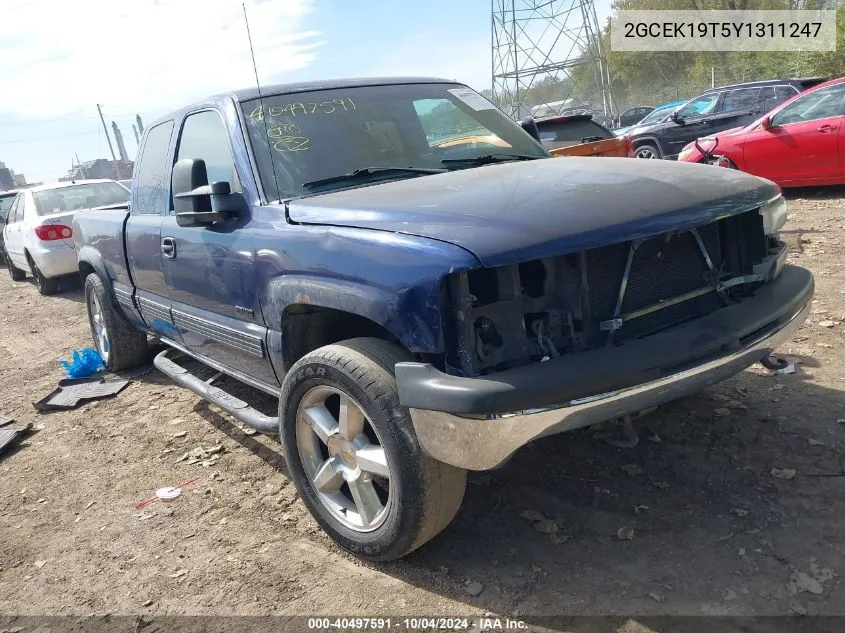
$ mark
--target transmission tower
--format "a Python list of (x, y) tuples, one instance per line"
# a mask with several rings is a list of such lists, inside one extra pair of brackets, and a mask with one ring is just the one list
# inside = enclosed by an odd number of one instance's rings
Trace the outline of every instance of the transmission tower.
[(494, 100), (512, 117), (519, 118), (530, 114), (530, 106), (539, 105), (529, 91), (548, 78), (556, 82), (557, 99), (542, 99), (543, 104), (552, 101), (551, 110), (557, 113), (576, 106), (588, 106), (603, 113), (605, 117), (612, 117), (616, 112), (606, 58), (602, 49), (601, 36), (593, 0), (492, 0), (492, 88)]

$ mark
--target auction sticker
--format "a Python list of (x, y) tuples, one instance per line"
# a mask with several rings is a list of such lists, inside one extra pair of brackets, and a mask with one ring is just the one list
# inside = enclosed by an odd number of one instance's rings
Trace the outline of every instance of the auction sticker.
[(446, 90), (454, 96), (476, 111), (492, 109), (496, 109), (496, 106), (481, 95), (469, 88), (456, 88)]

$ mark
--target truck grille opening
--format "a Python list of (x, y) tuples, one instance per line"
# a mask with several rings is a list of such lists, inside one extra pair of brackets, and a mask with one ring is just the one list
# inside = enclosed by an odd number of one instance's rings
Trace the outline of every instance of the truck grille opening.
[(595, 248), (588, 251), (494, 268), (485, 268), (449, 275), (447, 290), (455, 317), (445, 330), (458, 339), (446, 361), (450, 368), (465, 375), (480, 375), (608, 345), (616, 345), (678, 325), (711, 312), (752, 292), (763, 281), (754, 274), (756, 264), (766, 258), (773, 243), (763, 233), (762, 217), (755, 210), (686, 230)]

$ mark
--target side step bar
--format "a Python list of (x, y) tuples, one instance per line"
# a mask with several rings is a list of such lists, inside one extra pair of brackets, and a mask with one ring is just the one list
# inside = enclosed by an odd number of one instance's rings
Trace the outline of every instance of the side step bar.
[(208, 382), (202, 380), (168, 358), (168, 354), (172, 353), (182, 355), (178, 350), (166, 349), (157, 355), (154, 360), (154, 366), (176, 383), (217, 406), (243, 423), (263, 433), (277, 435), (279, 431), (279, 418), (265, 415), (234, 396), (211, 384), (213, 380)]

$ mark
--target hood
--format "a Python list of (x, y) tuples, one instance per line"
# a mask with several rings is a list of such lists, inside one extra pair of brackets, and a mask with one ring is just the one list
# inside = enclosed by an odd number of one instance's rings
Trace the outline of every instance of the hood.
[(719, 169), (694, 164), (623, 158), (568, 157), (498, 164), (346, 190), (293, 200), (288, 205), (289, 220), (299, 223), (355, 227), (410, 234), (456, 244), (473, 253), (487, 267), (558, 255), (698, 225), (758, 207), (778, 194), (776, 184), (735, 170)]

